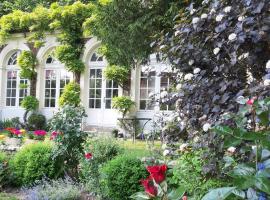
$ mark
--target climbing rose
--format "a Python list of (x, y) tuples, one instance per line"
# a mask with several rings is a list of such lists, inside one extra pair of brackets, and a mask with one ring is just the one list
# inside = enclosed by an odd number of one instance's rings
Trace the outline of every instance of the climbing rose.
[(147, 170), (150, 174), (150, 177), (154, 179), (157, 184), (158, 184), (164, 181), (166, 176), (167, 166), (165, 165), (161, 165), (159, 166), (149, 166), (148, 165)]
[(90, 153), (85, 153), (85, 158), (88, 160), (92, 158), (92, 154)]
[(254, 97), (250, 99), (246, 102), (247, 105), (251, 105), (252, 106), (253, 105), (255, 100), (256, 100), (256, 97)]
[(151, 197), (156, 197), (157, 195), (157, 189), (154, 185), (152, 180), (151, 177), (146, 178), (148, 179), (142, 180), (141, 179), (141, 184), (142, 184), (144, 188), (146, 193)]

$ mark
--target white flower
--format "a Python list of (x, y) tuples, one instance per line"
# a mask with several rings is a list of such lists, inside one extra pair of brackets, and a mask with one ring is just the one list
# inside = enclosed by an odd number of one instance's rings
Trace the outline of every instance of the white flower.
[(211, 128), (211, 125), (208, 123), (207, 123), (203, 125), (203, 131), (206, 132)]
[(196, 17), (195, 16), (192, 20), (193, 25), (194, 24), (197, 24), (200, 20), (200, 18)]
[(270, 69), (270, 60), (268, 60), (268, 62), (266, 64), (266, 69)]
[(270, 79), (266, 79), (265, 81), (264, 79), (264, 86), (270, 86)]
[(170, 151), (168, 150), (164, 150), (163, 155), (164, 156), (166, 156), (170, 154)]
[(193, 71), (194, 74), (198, 74), (201, 70), (200, 68), (195, 68)]
[(228, 6), (224, 8), (224, 12), (227, 13), (229, 13), (231, 11), (232, 7), (230, 6)]
[(168, 92), (166, 91), (162, 91), (160, 95), (161, 98), (165, 98), (168, 94)]
[(177, 84), (176, 88), (177, 90), (181, 90), (182, 86), (182, 84)]
[(175, 36), (178, 36), (181, 32), (178, 30), (175, 32)]
[(179, 150), (182, 151), (183, 151), (190, 145), (187, 143), (185, 143), (181, 145), (180, 146)]
[(210, 14), (214, 14), (216, 11), (216, 10), (212, 8), (210, 12)]
[(161, 148), (164, 150), (166, 149), (167, 145), (165, 144), (163, 144)]
[(194, 64), (194, 60), (189, 60), (189, 63), (188, 63), (190, 66)]
[(224, 16), (223, 14), (220, 14), (216, 16), (216, 21), (218, 22), (222, 21), (222, 20)]
[(235, 40), (237, 36), (235, 33), (233, 33), (229, 35), (228, 39), (231, 41)]
[(151, 97), (155, 96), (154, 95), (153, 91), (152, 93), (151, 91), (148, 96)]
[(245, 53), (241, 55), (237, 58), (240, 60), (241, 60), (248, 57), (249, 55), (249, 53)]
[(166, 46), (165, 45), (161, 45), (160, 48), (160, 49), (164, 49)]
[(196, 143), (200, 141), (200, 139), (197, 135), (196, 137), (194, 137), (193, 141)]
[(189, 73), (184, 76), (184, 80), (191, 80), (193, 78), (193, 74)]
[(234, 147), (229, 147), (227, 150), (228, 152), (233, 153), (235, 152), (236, 148)]
[(191, 16), (192, 15), (196, 12), (196, 9), (192, 9), (190, 12)]
[(220, 48), (215, 48), (213, 51), (214, 55), (216, 55), (220, 52)]
[(244, 21), (245, 17), (246, 16), (239, 16), (238, 19), (238, 21)]
[(201, 15), (201, 19), (205, 19), (209, 16), (205, 13), (204, 13)]

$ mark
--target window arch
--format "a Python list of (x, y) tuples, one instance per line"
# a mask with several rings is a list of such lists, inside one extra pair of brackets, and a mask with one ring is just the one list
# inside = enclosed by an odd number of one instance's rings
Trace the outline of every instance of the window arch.
[(46, 60), (46, 65), (53, 64), (60, 64), (60, 62), (56, 59), (50, 54), (49, 54)]
[(20, 53), (20, 50), (16, 50), (18, 51), (13, 52), (9, 58), (7, 63), (6, 70), (6, 106), (11, 107), (13, 107), (20, 106), (21, 102), (26, 95), (27, 97), (29, 90), (29, 81), (26, 79), (20, 77), (20, 70), (18, 66), (17, 65), (17, 59)]
[(103, 60), (103, 56), (100, 55), (96, 52), (94, 52), (91, 57), (90, 62), (102, 62)]

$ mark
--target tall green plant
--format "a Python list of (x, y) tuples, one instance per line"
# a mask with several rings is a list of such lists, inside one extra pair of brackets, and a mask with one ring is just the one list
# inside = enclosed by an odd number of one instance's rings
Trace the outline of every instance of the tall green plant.
[(135, 102), (130, 99), (132, 98), (125, 96), (120, 96), (118, 97), (114, 97), (112, 100), (112, 107), (116, 109), (120, 112), (122, 113), (122, 118), (124, 118), (128, 112), (130, 112), (132, 108), (135, 104)]

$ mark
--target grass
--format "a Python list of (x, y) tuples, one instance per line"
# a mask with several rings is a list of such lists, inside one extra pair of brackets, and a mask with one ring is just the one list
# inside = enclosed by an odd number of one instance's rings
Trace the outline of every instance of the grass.
[(0, 199), (3, 200), (19, 200), (17, 198), (11, 195), (4, 193), (0, 193)]
[[(143, 157), (152, 155), (152, 151), (150, 150), (149, 146), (146, 141), (137, 140), (134, 144), (132, 141), (133, 140), (122, 140), (124, 141), (119, 141), (119, 143), (125, 150), (125, 152), (126, 154), (138, 157)], [(161, 145), (160, 141), (155, 141), (154, 146), (155, 148), (159, 148)]]

